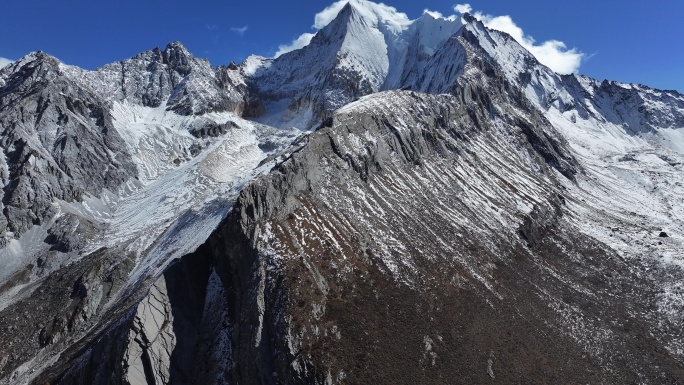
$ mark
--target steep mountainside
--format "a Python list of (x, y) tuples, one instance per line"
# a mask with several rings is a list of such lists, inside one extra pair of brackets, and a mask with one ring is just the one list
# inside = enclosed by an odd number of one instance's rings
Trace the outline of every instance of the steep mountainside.
[[(317, 131), (303, 150), (245, 190), (228, 220), (210, 240), (220, 277), (231, 285), (229, 309), (241, 316), (234, 321), (239, 334), (233, 338), (233, 356), (258, 365), (239, 365), (229, 373), (235, 384), (258, 378), (267, 383), (443, 383), (481, 383), (494, 379), (503, 383), (559, 383), (564, 381), (598, 383), (675, 382), (682, 378), (681, 352), (672, 338), (680, 334), (675, 320), (657, 314), (659, 277), (643, 275), (605, 245), (585, 235), (576, 224), (570, 200), (578, 199), (564, 188), (563, 176), (549, 168), (540, 150), (534, 148), (523, 129), (530, 116), (520, 116), (515, 125), (490, 117), (478, 103), (467, 104), (453, 97), (390, 92), (363, 99), (337, 112), (330, 126)], [(644, 353), (643, 346), (660, 346), (657, 357)], [(581, 165), (574, 164), (572, 170), (582, 173)]]
[(253, 56), (238, 66), (212, 67), (176, 42), (91, 71), (69, 66), (44, 53), (32, 53), (0, 71), (0, 177), (3, 188), (0, 247), (0, 384), (256, 384), (539, 383), (674, 384), (684, 382), (684, 269), (684, 96), (675, 92), (552, 72), (508, 35), (489, 29), (469, 14), (457, 21), (425, 14), (416, 20), (365, 0), (352, 0), (303, 48), (270, 60)]

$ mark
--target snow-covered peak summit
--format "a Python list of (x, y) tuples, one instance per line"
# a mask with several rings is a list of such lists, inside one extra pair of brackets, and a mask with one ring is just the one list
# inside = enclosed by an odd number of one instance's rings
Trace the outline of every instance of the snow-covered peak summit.
[(17, 60), (0, 69), (0, 79), (7, 79), (12, 75), (17, 74), (24, 78), (27, 72), (33, 72), (33, 69), (38, 69), (45, 73), (50, 72), (58, 72), (60, 61), (55, 57), (42, 51), (35, 51), (25, 55)]
[(175, 51), (181, 53), (186, 56), (193, 56), (185, 46), (179, 41), (172, 41), (167, 44), (164, 51), (166, 52)]
[(340, 10), (337, 17), (330, 24), (344, 24), (348, 27), (349, 23), (361, 23), (367, 28), (376, 29), (382, 33), (389, 48), (400, 47), (404, 48), (416, 34), (420, 35), (420, 44), (430, 51), (434, 51), (438, 45), (458, 31), (464, 25), (460, 19), (452, 17), (444, 17), (435, 13), (426, 11), (418, 18), (414, 20), (409, 19), (407, 15), (398, 11), (393, 7), (364, 0), (349, 0)]
[(130, 58), (105, 65), (94, 71), (89, 71), (76, 67), (60, 64), (60, 69), (70, 78), (82, 87), (100, 95), (102, 99), (112, 102), (123, 100), (148, 107), (158, 107), (164, 105), (169, 109), (183, 115), (194, 115), (219, 111), (229, 111), (240, 113), (243, 107), (243, 96), (237, 88), (237, 82), (232, 82), (223, 75), (225, 71), (213, 68), (206, 59), (195, 58), (181, 42), (170, 42), (163, 50), (158, 47), (142, 52)]
[[(36, 51), (28, 54), (16, 61), (0, 69), (0, 98), (9, 91), (1, 89), (6, 86), (11, 89), (15, 89), (23, 83), (23, 87), (32, 87), (33, 84), (39, 84), (44, 87), (57, 76), (61, 74), (60, 67), (60, 61), (56, 58), (42, 51)], [(0, 109), (2, 105), (2, 101), (0, 101)]]
[(406, 16), (386, 7), (366, 1), (336, 2), (337, 8), (330, 8), (325, 12), (334, 12), (334, 18), (315, 35), (307, 46), (284, 54), (273, 60), (259, 60), (250, 77), (251, 84), (265, 100), (267, 115), (263, 122), (277, 126), (295, 126), (306, 129), (316, 124), (334, 110), (362, 96), (380, 90), (388, 74), (400, 32), (409, 26), (410, 22)]
[(494, 83), (513, 91), (511, 99), (526, 99), (543, 112), (553, 107), (562, 112), (578, 107), (582, 116), (589, 115), (594, 108), (586, 105), (580, 94), (588, 92), (570, 82), (572, 75), (561, 76), (543, 64), (522, 44), (513, 36), (501, 31), (489, 28), (475, 16), (465, 13), (458, 17), (444, 17), (438, 13), (427, 11), (413, 21), (404, 14), (391, 7), (364, 0), (348, 0), (335, 3), (317, 15), (315, 26), (320, 29), (303, 48), (288, 52), (274, 59), (252, 57), (241, 66), (242, 77), (252, 96), (261, 100), (264, 114), (259, 118), (261, 122), (275, 126), (311, 129), (331, 115), (333, 111), (363, 96), (383, 90), (408, 89), (429, 93), (457, 93), (461, 77), (466, 76), (474, 84), (481, 80), (492, 78)]
[(430, 58), (444, 42), (463, 26), (460, 20), (427, 14), (415, 20), (391, 7), (364, 0), (339, 1), (318, 14), (315, 26), (321, 28), (305, 47), (284, 54), (273, 60), (256, 60), (257, 65), (244, 64), (245, 72), (253, 74), (249, 80), (254, 88), (264, 97), (267, 115), (262, 121), (277, 126), (296, 126), (306, 129), (316, 125), (334, 110), (362, 96), (385, 89), (402, 88), (407, 78), (413, 79), (423, 69)]
[(418, 35), (421, 46), (426, 53), (433, 54), (436, 49), (447, 39), (455, 34), (463, 25), (460, 19), (437, 16), (429, 12), (424, 12), (422, 16), (412, 22), (412, 32)]
[(399, 12), (394, 8), (386, 5), (364, 0), (349, 0), (343, 9), (353, 10), (361, 16), (368, 20), (374, 20), (377, 26), (386, 31), (397, 35), (408, 28), (413, 23), (406, 14)]
[(59, 61), (55, 57), (46, 53), (42, 51), (35, 51), (27, 54), (22, 57), (14, 62), (2, 68), (3, 72), (13, 72), (16, 68), (20, 68), (25, 65), (31, 62), (40, 61), (50, 61), (54, 62)]

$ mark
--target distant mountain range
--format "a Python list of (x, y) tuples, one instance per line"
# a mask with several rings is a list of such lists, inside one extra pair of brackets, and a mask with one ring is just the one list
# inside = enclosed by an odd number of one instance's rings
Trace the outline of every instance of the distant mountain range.
[(91, 71), (69, 66), (43, 52), (33, 52), (0, 70), (0, 180), (4, 189), (0, 225), (0, 384), (498, 384), (603, 383), (675, 384), (684, 382), (684, 95), (642, 86), (553, 73), (507, 34), (489, 29), (469, 14), (458, 20), (425, 15), (409, 22), (364, 0), (352, 0), (304, 47), (273, 59), (251, 56), (242, 64), (214, 67), (176, 42)]

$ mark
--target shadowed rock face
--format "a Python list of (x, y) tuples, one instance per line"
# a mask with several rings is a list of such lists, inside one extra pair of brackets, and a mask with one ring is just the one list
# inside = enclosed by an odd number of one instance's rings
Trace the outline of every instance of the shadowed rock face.
[(212, 312), (212, 303), (204, 304), (207, 287), (216, 283), (210, 281), (209, 258), (201, 248), (197, 253), (185, 257), (168, 269), (162, 277), (152, 284), (147, 295), (136, 305), (131, 308), (120, 322), (112, 327), (92, 344), (66, 373), (61, 376), (60, 384), (162, 384), (166, 383), (181, 384), (197, 383), (194, 378), (199, 375), (192, 370), (201, 370), (201, 375), (206, 375), (213, 357), (207, 357), (206, 348), (199, 348), (200, 338), (211, 338), (219, 335), (212, 328), (222, 327), (225, 323), (220, 317), (221, 313), (206, 319)]
[[(11, 373), (22, 363), (36, 359), (41, 360), (54, 351), (83, 349), (85, 343), (90, 343), (97, 337), (95, 324), (100, 319), (99, 315), (106, 304), (121, 289), (134, 262), (119, 250), (101, 250), (84, 258), (67, 269), (62, 269), (36, 284), (32, 284), (19, 294), (16, 302), (0, 311), (0, 327), (4, 331), (1, 336), (0, 361), (2, 363), (3, 381), (9, 383), (16, 382), (16, 377)], [(85, 342), (74, 339), (89, 331), (95, 331), (94, 335), (87, 337)], [(110, 315), (116, 320), (123, 315), (114, 310)], [(108, 364), (103, 362), (103, 365), (118, 365), (114, 362)]]
[(64, 74), (57, 60), (43, 53), (36, 53), (23, 59), (16, 65), (20, 67), (7, 79), (7, 83), (0, 91), (0, 113), (2, 145), (5, 156), (3, 160), (4, 214), (1, 231), (8, 230), (20, 235), (33, 226), (42, 224), (57, 212), (53, 203), (54, 198), (68, 201), (81, 200), (84, 194), (98, 195), (105, 189), (115, 190), (125, 181), (138, 175), (123, 141), (113, 126), (108, 105), (96, 95), (80, 86)]

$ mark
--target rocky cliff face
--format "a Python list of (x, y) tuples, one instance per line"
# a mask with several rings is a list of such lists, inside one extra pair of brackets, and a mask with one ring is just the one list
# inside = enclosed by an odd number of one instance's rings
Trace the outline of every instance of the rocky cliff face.
[(272, 59), (251, 57), (242, 65), (212, 68), (176, 42), (91, 72), (68, 66), (37, 52), (0, 71), (0, 119), (4, 159), (0, 173), (4, 187), (0, 287), (0, 384), (125, 384), (552, 383), (676, 383), (684, 381), (684, 340), (681, 336), (684, 214), (684, 96), (674, 92), (551, 72), (507, 35), (489, 30), (467, 14), (462, 22), (425, 16), (413, 22), (379, 11), (376, 4), (354, 0), (303, 49)]
[(2, 128), (3, 167), (2, 182), (4, 191), (2, 229), (20, 235), (35, 225), (40, 225), (56, 214), (57, 210), (53, 203), (53, 199), (70, 200), (81, 200), (85, 194), (99, 195), (105, 189), (115, 190), (128, 179), (136, 177), (136, 171), (121, 137), (114, 128), (108, 106), (90, 90), (83, 88), (75, 81), (65, 75), (58, 60), (41, 52), (27, 56), (15, 65), (0, 92), (0, 118), (3, 123)]

